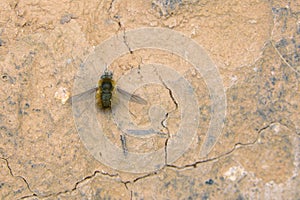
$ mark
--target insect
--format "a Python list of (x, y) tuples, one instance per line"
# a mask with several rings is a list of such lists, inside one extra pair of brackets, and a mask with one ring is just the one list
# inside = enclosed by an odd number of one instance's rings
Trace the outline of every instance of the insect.
[(96, 102), (99, 107), (100, 108), (104, 109), (111, 108), (112, 99), (115, 95), (113, 94), (118, 91), (119, 96), (123, 98), (126, 98), (133, 102), (145, 105), (147, 104), (147, 101), (141, 97), (137, 95), (132, 94), (118, 87), (113, 79), (113, 74), (110, 70), (106, 70), (102, 76), (101, 74), (101, 76), (96, 87), (90, 89), (82, 93), (73, 96), (69, 99), (75, 100), (75, 101), (84, 96), (92, 93), (96, 92)]
[(112, 93), (115, 87), (115, 83), (113, 79), (113, 75), (111, 71), (105, 71), (103, 75), (101, 76), (99, 81), (98, 82), (98, 88), (96, 94), (97, 103), (99, 107), (105, 108), (109, 108), (111, 107)]

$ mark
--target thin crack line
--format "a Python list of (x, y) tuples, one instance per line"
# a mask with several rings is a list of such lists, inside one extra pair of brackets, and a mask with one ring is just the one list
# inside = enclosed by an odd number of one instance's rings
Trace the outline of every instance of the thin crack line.
[(70, 190), (66, 190), (62, 192), (59, 192), (54, 195), (50, 195), (52, 196), (56, 196), (66, 193), (75, 191), (78, 188), (79, 184), (80, 184), (95, 177), (96, 177), (97, 174), (100, 174), (105, 176), (114, 177), (119, 175), (117, 174), (110, 174), (106, 172), (102, 172), (98, 170), (97, 170), (91, 175), (87, 176), (81, 180), (75, 183), (74, 187)]
[(168, 118), (170, 113), (175, 112), (178, 108), (178, 104), (174, 96), (173, 95), (172, 90), (169, 88), (160, 75), (157, 71), (157, 70), (155, 67), (155, 72), (159, 78), (159, 79), (163, 85), (169, 92), (169, 94), (172, 100), (175, 105), (175, 109), (171, 110), (173, 111), (168, 112), (165, 114), (165, 118), (161, 121), (161, 124), (167, 131), (168, 136), (165, 142), (165, 148), (164, 146), (165, 156), (165, 165), (167, 165), (168, 161), (168, 153), (167, 148), (168, 142), (170, 138), (170, 132), (168, 128), (165, 124), (165, 123)]
[(132, 184), (140, 180), (151, 176), (159, 174), (158, 173), (158, 171), (154, 171), (154, 172), (149, 173), (145, 175), (138, 177), (131, 181), (125, 181), (123, 182), (125, 185), (128, 190), (128, 186), (126, 185), (131, 184)]
[(109, 174), (109, 173), (97, 170), (96, 169), (93, 174), (85, 177), (81, 180), (75, 183), (74, 187), (71, 189), (69, 189), (59, 192), (46, 195), (38, 195), (34, 193), (33, 195), (28, 195), (20, 198), (20, 199), (24, 199), (32, 197), (38, 197), (43, 198), (56, 197), (63, 194), (70, 193), (76, 190), (77, 190), (79, 185), (87, 180), (89, 180), (93, 178), (98, 174), (100, 174), (106, 176), (113, 177), (120, 176), (117, 174)]
[[(128, 49), (131, 55), (132, 53), (133, 55), (133, 52), (130, 47), (127, 41), (126, 31), (124, 27), (123, 34), (123, 41), (126, 46)], [(122, 25), (120, 23), (119, 21), (119, 25)]]
[(131, 189), (130, 194), (130, 200), (134, 199), (133, 198), (133, 191)]
[(166, 89), (169, 91), (169, 94), (172, 100), (175, 105), (176, 108), (172, 111), (170, 112), (176, 111), (178, 108), (178, 104), (175, 98), (171, 89), (167, 86), (163, 80), (161, 80)]
[(115, 0), (112, 0), (110, 3), (108, 10), (109, 14), (110, 13), (113, 6), (113, 4)]
[(282, 61), (297, 74), (299, 74), (299, 72), (295, 69), (284, 59), (282, 55), (276, 47), (274, 43), (275, 42), (273, 38), (276, 24), (277, 20), (277, 17), (274, 13), (273, 16), (273, 26), (270, 34), (270, 38), (269, 41), (276, 52)]
[(272, 39), (270, 42), (272, 46), (282, 61), (290, 68), (297, 74), (299, 74), (299, 72), (295, 69), (284, 59), (282, 55), (276, 47), (275, 48), (274, 42)]
[(14, 177), (22, 179), (24, 183), (25, 183), (27, 188), (27, 189), (33, 194), (29, 196), (36, 196), (38, 195), (34, 193), (30, 187), (28, 182), (27, 181), (23, 176), (15, 175), (13, 173), (12, 169), (9, 164), (8, 159), (3, 157), (0, 157), (0, 159), (4, 160), (6, 163), (6, 165), (8, 169), (11, 176)]
[(165, 167), (180, 169), (190, 168), (191, 167), (196, 168), (198, 164), (204, 163), (217, 160), (219, 159), (227, 156), (233, 152), (238, 148), (242, 146), (247, 146), (254, 145), (258, 140), (261, 134), (261, 132), (271, 127), (275, 122), (271, 122), (270, 124), (258, 130), (257, 131), (257, 135), (255, 139), (251, 142), (247, 143), (241, 143), (239, 142), (233, 145), (235, 146), (229, 151), (218, 156), (211, 158), (210, 158), (203, 160), (197, 161), (191, 164), (188, 164), (183, 166), (179, 166), (168, 164)]
[(165, 164), (167, 164), (168, 156), (167, 151), (167, 147), (170, 136), (170, 132), (168, 127), (164, 124), (167, 119), (168, 119), (169, 113), (167, 112), (164, 119), (161, 121), (161, 125), (167, 130), (167, 135), (168, 135), (166, 140), (165, 141), (164, 152), (165, 150)]
[[(157, 71), (155, 67), (155, 71), (161, 82), (164, 86), (169, 92), (169, 94), (172, 100), (175, 105), (175, 109), (174, 109), (171, 111), (166, 113), (165, 118), (162, 120), (161, 125), (166, 129), (168, 133), (168, 137), (165, 142), (165, 165), (162, 169), (169, 165), (167, 163), (167, 147), (168, 141), (170, 137), (170, 133), (168, 128), (164, 123), (168, 118), (170, 113), (171, 113), (177, 110), (178, 108), (178, 104), (174, 96), (173, 95), (172, 91), (163, 80), (162, 78)], [(142, 179), (155, 175), (159, 173), (158, 171), (155, 171), (142, 176), (136, 178), (132, 181), (130, 181), (122, 182), (125, 184), (126, 188), (128, 188), (127, 186), (128, 184), (132, 184)]]

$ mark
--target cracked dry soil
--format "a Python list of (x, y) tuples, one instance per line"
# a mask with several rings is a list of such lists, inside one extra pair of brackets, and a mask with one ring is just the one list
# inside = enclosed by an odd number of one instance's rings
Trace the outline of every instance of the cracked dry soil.
[[(191, 0), (167, 0), (137, 1), (123, 0), (101, 1), (35, 1), (1, 0), (0, 5), (0, 73), (1, 77), (0, 144), (0, 199), (300, 199), (300, 180), (299, 176), (300, 156), (300, 122), (299, 118), (300, 104), (299, 76), (300, 68), (300, 2), (295, 0), (285, 1), (227, 0), (223, 1)], [(62, 87), (71, 92), (74, 79), (79, 68), (96, 46), (108, 38), (122, 32), (124, 43), (128, 48), (128, 54), (121, 56), (110, 67), (117, 79), (129, 70), (150, 63), (161, 63), (174, 69), (190, 82), (198, 99), (200, 117), (197, 136), (186, 153), (174, 163), (168, 163), (161, 169), (152, 173), (132, 174), (115, 170), (98, 162), (85, 148), (78, 135), (73, 121), (71, 105), (62, 103), (54, 98), (56, 92)], [(147, 49), (133, 51), (126, 39), (126, 31), (142, 27), (163, 27), (181, 32), (201, 45), (207, 52), (217, 67), (223, 80), (227, 99), (226, 119), (223, 130), (211, 152), (205, 157), (200, 157), (199, 153), (209, 125), (211, 104), (208, 91), (203, 77), (188, 63), (182, 58), (161, 50)], [(169, 139), (178, 129), (181, 105), (177, 103), (176, 96), (165, 84), (147, 87), (141, 93), (146, 95), (148, 101), (162, 105), (165, 109), (166, 113), (159, 126), (166, 137), (158, 137), (144, 139), (126, 138), (127, 150), (144, 152), (153, 149), (166, 148)], [(129, 107), (136, 124), (143, 125), (149, 123), (148, 111), (130, 102)], [(122, 147), (119, 136), (107, 135), (116, 146)], [(113, 121), (107, 121), (106, 128), (111, 127)]]

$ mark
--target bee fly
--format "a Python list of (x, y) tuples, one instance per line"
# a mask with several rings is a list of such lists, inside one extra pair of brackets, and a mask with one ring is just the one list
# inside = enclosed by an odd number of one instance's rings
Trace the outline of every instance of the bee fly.
[(106, 70), (103, 75), (102, 74), (98, 82), (98, 86), (97, 86), (82, 93), (73, 96), (69, 99), (76, 100), (87, 94), (92, 94), (90, 93), (96, 92), (96, 101), (98, 106), (103, 109), (111, 108), (111, 103), (114, 96), (115, 91), (116, 91), (121, 95), (117, 95), (123, 98), (126, 98), (133, 102), (145, 105), (148, 104), (146, 100), (137, 95), (131, 94), (122, 89), (117, 86), (114, 85), (116, 85), (114, 80), (113, 79), (113, 73), (110, 71)]
[(98, 106), (104, 109), (106, 108), (110, 108), (111, 106), (112, 93), (115, 87), (115, 83), (113, 79), (113, 75), (111, 71), (105, 71), (98, 82), (98, 88), (96, 93), (96, 97)]

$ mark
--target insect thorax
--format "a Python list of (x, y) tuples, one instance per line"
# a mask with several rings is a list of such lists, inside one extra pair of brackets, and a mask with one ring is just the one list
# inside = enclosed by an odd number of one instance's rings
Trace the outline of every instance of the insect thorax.
[(101, 87), (102, 92), (105, 93), (111, 92), (113, 89), (113, 85), (111, 81), (112, 80), (103, 80), (103, 81), (100, 87)]

